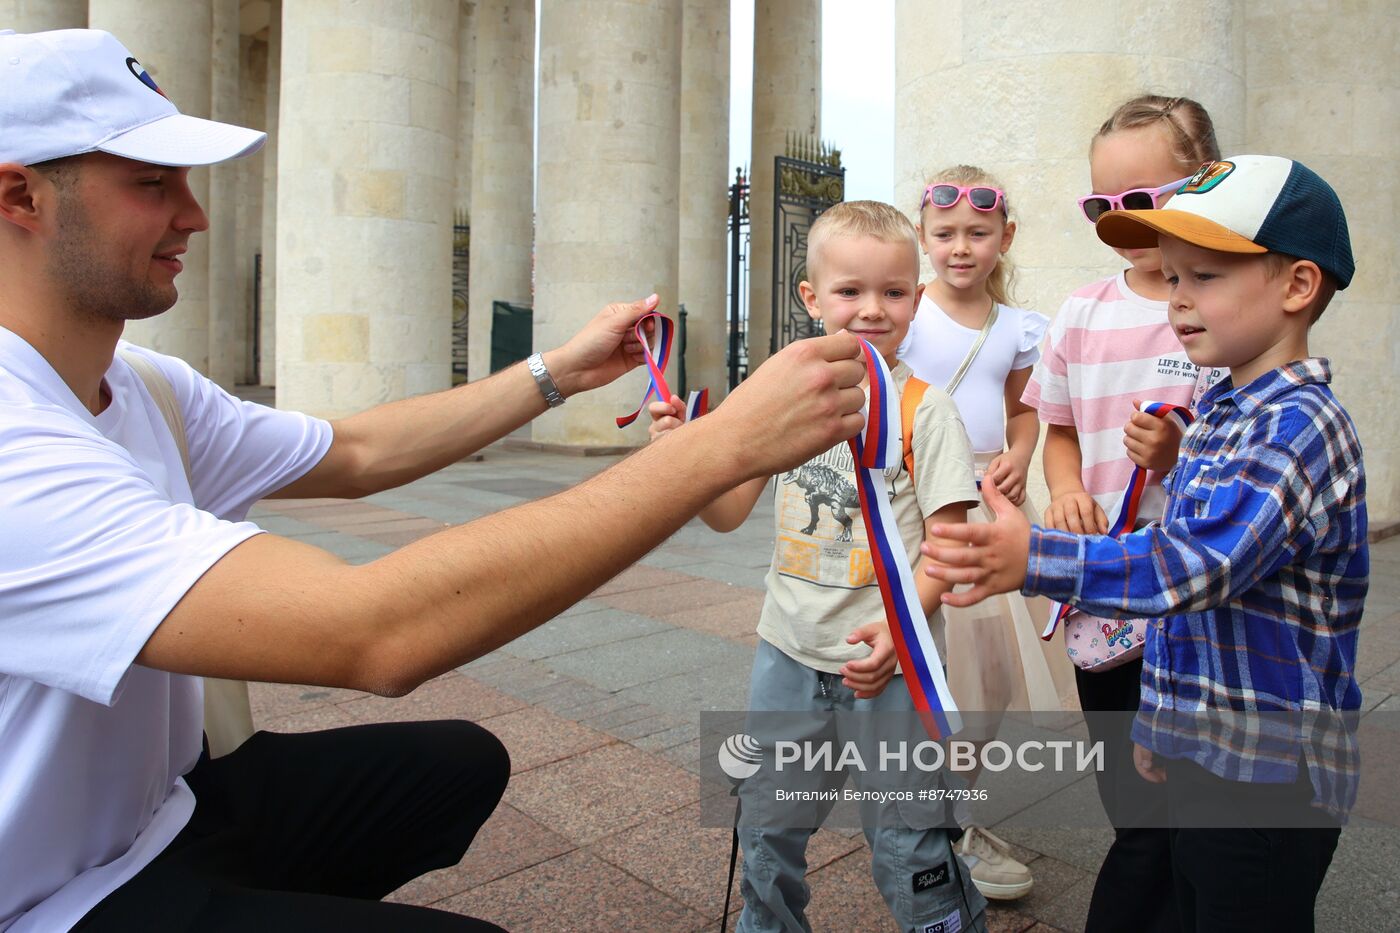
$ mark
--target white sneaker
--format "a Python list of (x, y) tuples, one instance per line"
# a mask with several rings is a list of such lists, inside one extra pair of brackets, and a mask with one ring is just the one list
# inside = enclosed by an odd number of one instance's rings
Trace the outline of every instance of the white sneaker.
[(1008, 843), (979, 826), (970, 824), (958, 844), (958, 853), (967, 865), (973, 882), (983, 896), (990, 900), (1015, 900), (1027, 894), (1033, 886), (1033, 879), (1028, 867), (1011, 856)]

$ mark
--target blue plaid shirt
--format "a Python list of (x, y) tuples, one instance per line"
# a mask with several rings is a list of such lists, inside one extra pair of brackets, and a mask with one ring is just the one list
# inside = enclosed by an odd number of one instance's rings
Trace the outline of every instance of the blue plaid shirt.
[(1352, 421), (1332, 394), (1327, 361), (1309, 358), (1280, 367), (1237, 389), (1228, 378), (1208, 391), (1198, 403), (1199, 417), (1183, 438), (1180, 460), (1166, 480), (1168, 502), (1163, 522), (1118, 539), (1032, 528), (1026, 593), (1042, 594), (1106, 617), (1155, 617), (1146, 635), (1140, 712), (1133, 728), (1133, 740), (1164, 757), (1191, 760), (1226, 779), (1272, 783), (1296, 781), (1300, 758), (1307, 767), (1317, 805), (1343, 818), (1354, 802), (1359, 761), (1354, 738), (1335, 711), (1358, 711), (1362, 695), (1355, 679), (1358, 631), (1368, 584), (1369, 562), (1362, 454)]

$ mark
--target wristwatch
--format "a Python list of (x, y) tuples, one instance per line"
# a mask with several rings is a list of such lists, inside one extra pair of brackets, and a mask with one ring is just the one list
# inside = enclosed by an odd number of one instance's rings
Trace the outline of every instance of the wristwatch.
[(527, 365), (547, 403), (548, 407), (553, 408), (559, 407), (565, 403), (565, 399), (559, 391), (557, 385), (545, 366), (541, 353), (535, 352), (528, 357)]

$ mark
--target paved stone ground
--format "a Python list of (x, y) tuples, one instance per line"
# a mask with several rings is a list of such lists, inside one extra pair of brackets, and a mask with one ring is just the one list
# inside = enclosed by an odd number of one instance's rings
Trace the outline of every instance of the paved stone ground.
[[(502, 804), (460, 865), (420, 878), (392, 895), (393, 899), (472, 914), (517, 930), (682, 931), (719, 929), (729, 851), (729, 830), (700, 825), (697, 726), (700, 710), (743, 710), (765, 570), (771, 553), (771, 508), (766, 497), (744, 528), (722, 537), (693, 521), (642, 561), (553, 622), (484, 658), (392, 700), (335, 688), (254, 685), (254, 712), (259, 727), (279, 731), (311, 730), (372, 721), (451, 717), (475, 719), (501, 737), (513, 757), (513, 775)], [(615, 461), (509, 449), (508, 445), (489, 448), (483, 461), (459, 464), (407, 487), (354, 502), (331, 500), (262, 503), (252, 515), (265, 529), (326, 548), (353, 562), (366, 562), (443, 527), (556, 493)], [(1107, 829), (1012, 828), (1003, 831), (1035, 873), (1036, 887), (1025, 899), (990, 910), (990, 929), (997, 933), (1081, 930), (1093, 879), (1110, 837)], [(1400, 927), (1400, 831), (1355, 823), (1345, 831), (1318, 906), (1318, 929), (1377, 930)], [(822, 829), (809, 847), (813, 927), (831, 932), (892, 928), (869, 874), (869, 855), (860, 833)], [(1359, 672), (1368, 706), (1400, 707), (1400, 544), (1399, 536), (1375, 547), (1371, 594), (1362, 636)], [(1091, 776), (1050, 788), (1027, 810), (1099, 812)]]

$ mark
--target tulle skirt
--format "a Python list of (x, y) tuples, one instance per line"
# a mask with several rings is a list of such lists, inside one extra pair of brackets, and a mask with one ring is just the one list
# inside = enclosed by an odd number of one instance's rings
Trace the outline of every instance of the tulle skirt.
[[(972, 712), (1037, 711), (1075, 710), (1079, 708), (1073, 666), (1058, 639), (1046, 643), (1038, 637), (1048, 621), (1051, 603), (1043, 597), (1027, 597), (1015, 592), (992, 597), (968, 608), (944, 606), (949, 688), (960, 709)], [(995, 518), (984, 502), (968, 512), (969, 523), (989, 523)], [(1034, 524), (1041, 521), (1028, 495), (1020, 509)], [(998, 453), (975, 455), (979, 480), (986, 466)]]

